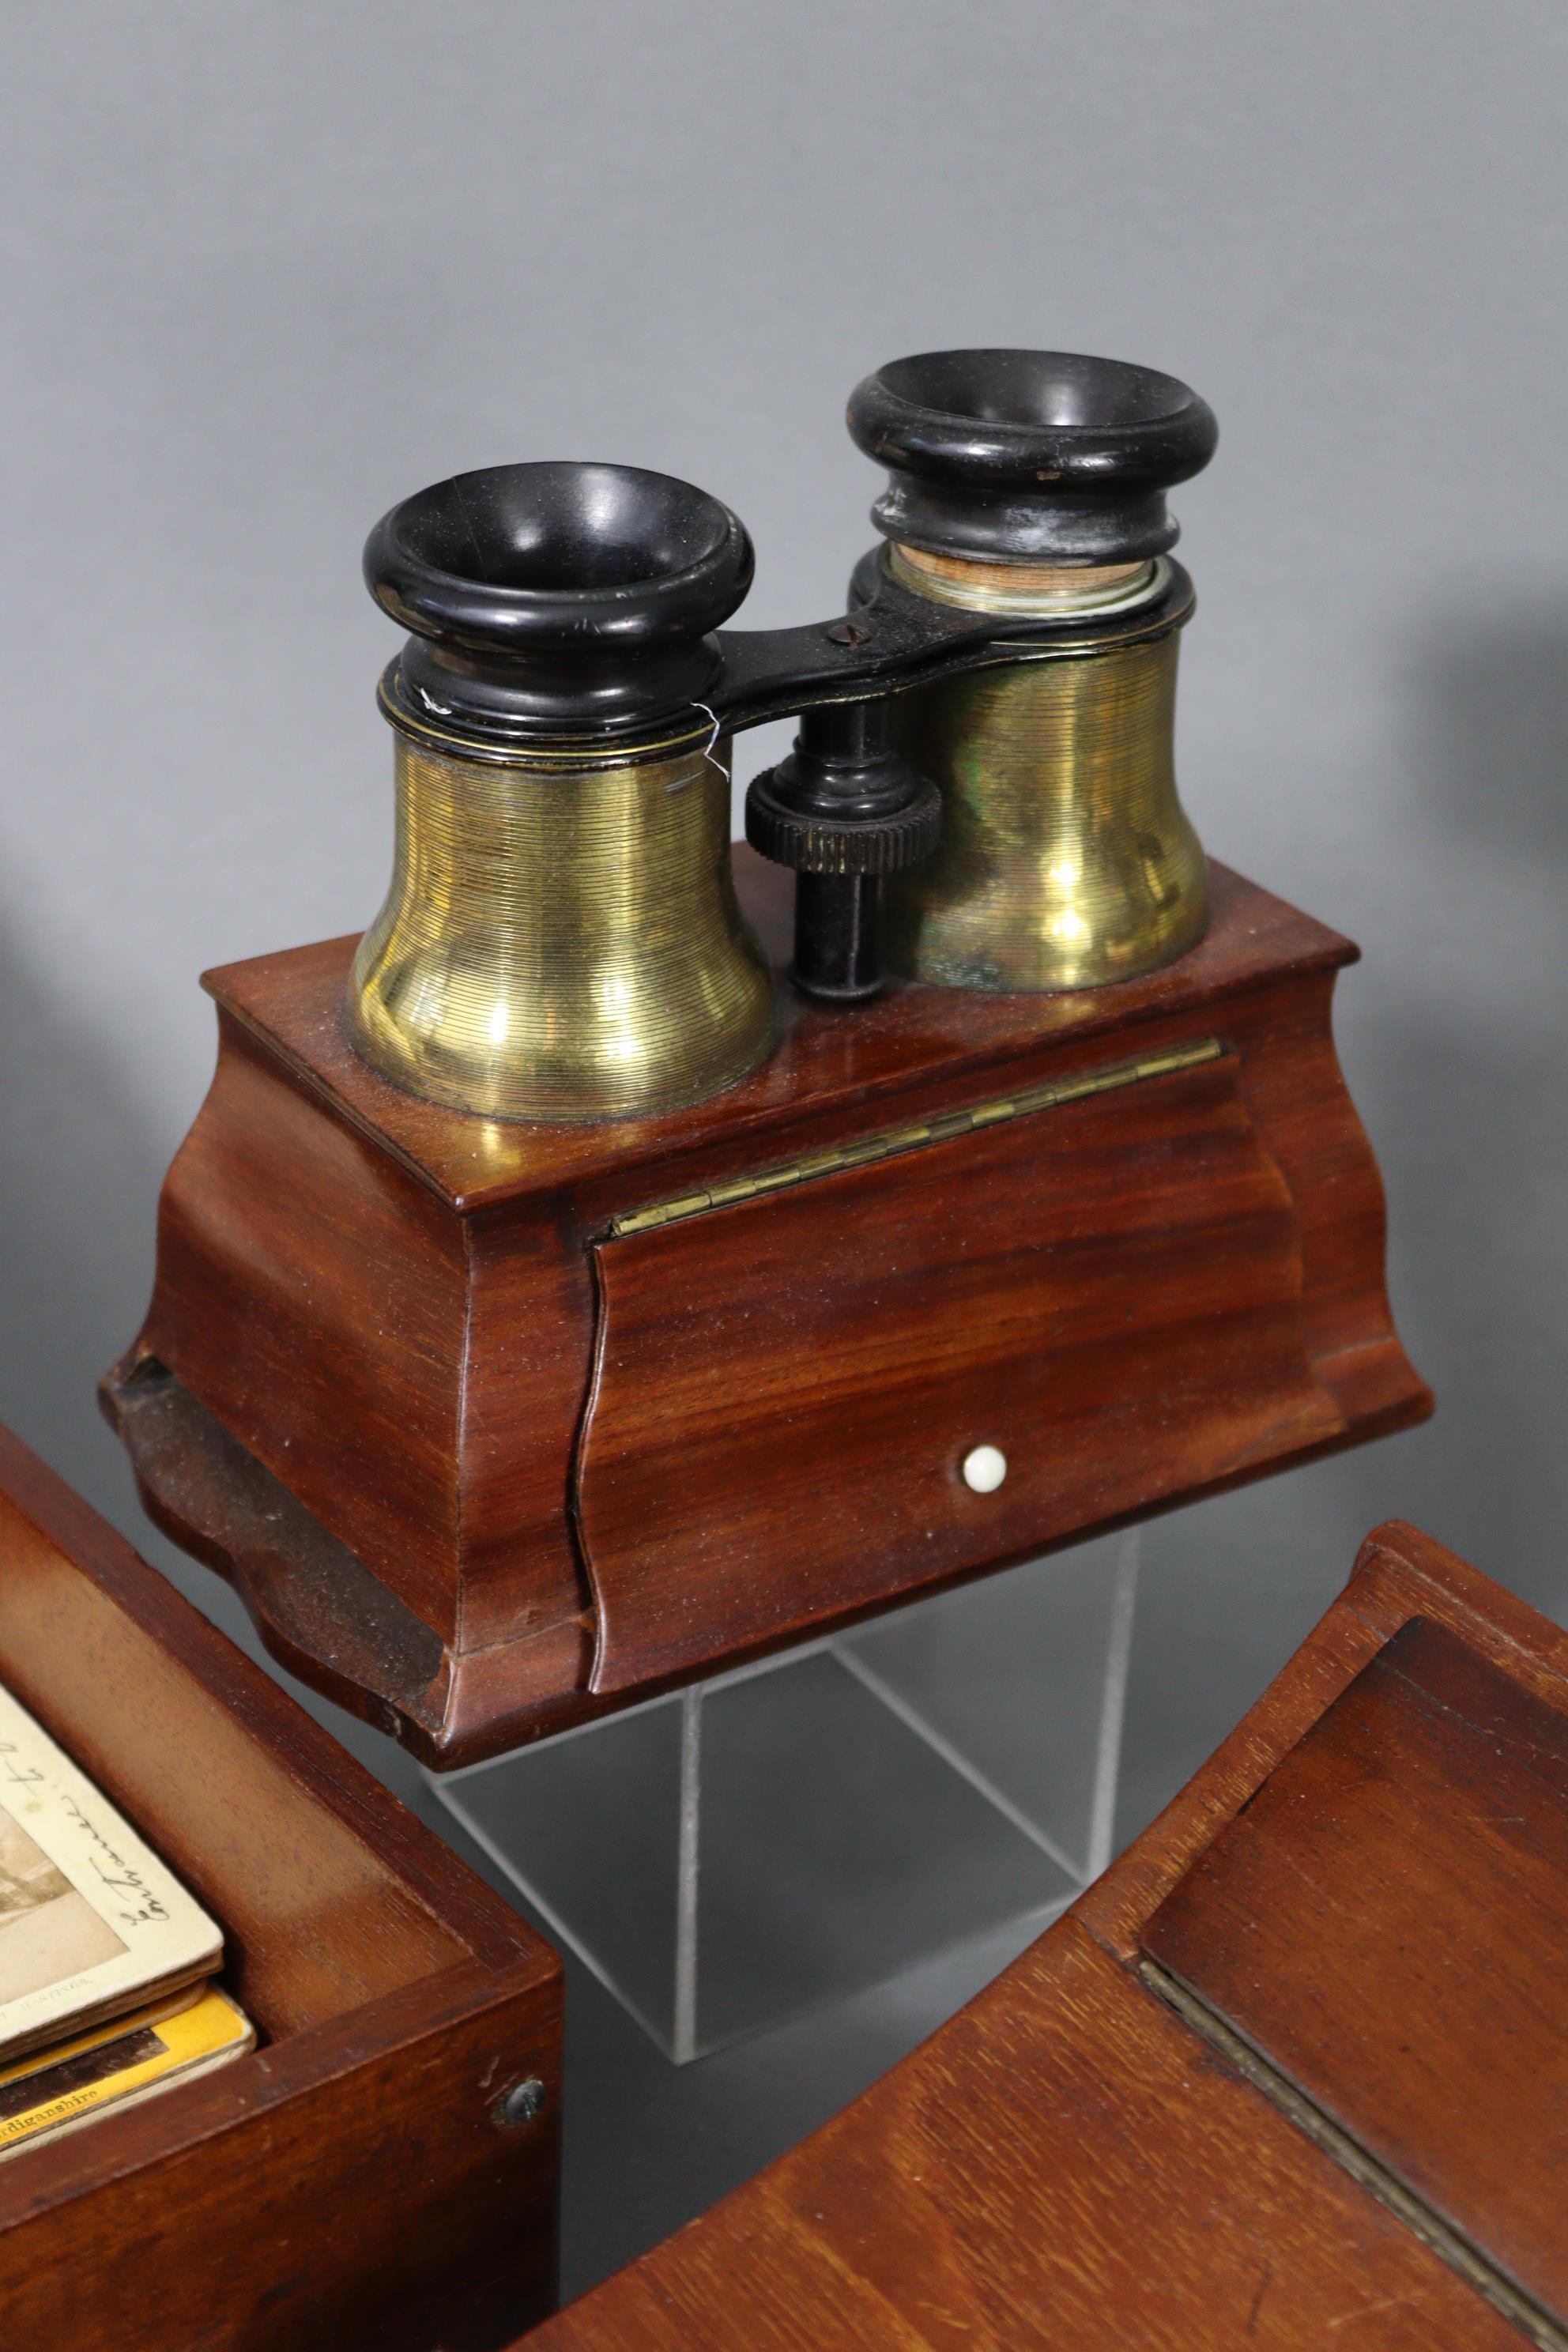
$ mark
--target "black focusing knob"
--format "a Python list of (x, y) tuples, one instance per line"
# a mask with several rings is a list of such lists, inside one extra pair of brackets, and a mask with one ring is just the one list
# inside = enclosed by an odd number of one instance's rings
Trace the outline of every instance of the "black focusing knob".
[(880, 878), (923, 861), (937, 845), (942, 803), (936, 788), (911, 768), (894, 746), (889, 700), (877, 698), (820, 707), (805, 712), (793, 751), (785, 760), (752, 781), (746, 802), (746, 839), (763, 855), (797, 872), (794, 979), (813, 996), (856, 1003), (876, 993), (886, 981), (880, 950)]
[(913, 355), (890, 362), (861, 381), (847, 404), (848, 428), (859, 448), (889, 468), (889, 488), (871, 513), (884, 536), (928, 551), (984, 561), (1100, 566), (1153, 557), (1173, 545), (1178, 529), (1166, 511), (1165, 491), (1199, 472), (1215, 451), (1218, 428), (1210, 406), (1184, 383), (1145, 367), (1079, 354), (1006, 349), (975, 349)]
[(880, 699), (822, 707), (805, 715), (791, 755), (755, 779), (747, 796), (747, 840), (763, 855), (799, 872), (826, 876), (880, 875), (900, 871), (925, 858), (935, 846), (940, 828), (940, 795), (891, 747), (888, 702)]

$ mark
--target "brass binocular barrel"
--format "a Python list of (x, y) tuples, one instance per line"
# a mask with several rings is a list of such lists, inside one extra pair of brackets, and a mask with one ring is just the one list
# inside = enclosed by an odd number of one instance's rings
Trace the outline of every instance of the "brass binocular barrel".
[(942, 793), (942, 839), (936, 856), (898, 883), (890, 913), (892, 963), (906, 977), (941, 985), (1000, 991), (1079, 988), (1135, 976), (1173, 959), (1201, 938), (1207, 920), (1206, 861), (1176, 793), (1173, 754), (1177, 630), (1192, 601), (1155, 635), (1122, 634), (1173, 583), (1168, 553), (1177, 536), (1163, 493), (1206, 464), (1218, 435), (1211, 410), (1182, 383), (1147, 369), (1071, 354), (1001, 350), (943, 352), (900, 360), (863, 381), (849, 402), (849, 427), (859, 446), (892, 469), (872, 518), (888, 541), (887, 569), (909, 591), (963, 609), (1067, 625), (1008, 665), (910, 693), (898, 706), (901, 741)]
[(737, 517), (705, 492), (670, 478), (605, 463), (519, 465), (457, 477), (416, 494), (382, 520), (365, 549), (372, 594), (412, 635), (382, 679), (381, 703), (396, 733), (397, 821), (394, 884), (355, 960), (347, 1008), (355, 1047), (394, 1083), (453, 1108), (498, 1118), (603, 1119), (669, 1111), (728, 1087), (766, 1056), (774, 1034), (773, 982), (735, 897), (729, 846), (730, 740), (743, 727), (798, 714), (795, 751), (750, 788), (747, 838), (797, 874), (795, 982), (816, 999), (849, 1004), (876, 994), (889, 976), (962, 990), (1047, 990), (1093, 985), (1148, 971), (1193, 945), (1207, 919), (1204, 857), (1176, 795), (1172, 754), (1176, 634), (1193, 606), (1163, 492), (1205, 465), (1216, 439), (1213, 414), (1186, 386), (1147, 370), (1065, 354), (981, 350), (904, 359), (865, 379), (849, 402), (850, 432), (890, 473), (872, 517), (886, 543), (857, 567), (847, 614), (782, 632), (725, 629), (751, 583), (752, 545)]
[(392, 890), (357, 952), (349, 989), (350, 1031), (362, 1055), (395, 1082), (447, 1106), (499, 1118), (598, 1119), (677, 1108), (726, 1087), (764, 1057), (773, 1032), (772, 984), (760, 947), (740, 915), (730, 869), (730, 745), (700, 700), (716, 666), (710, 633), (742, 600), (753, 572), (751, 541), (730, 510), (690, 486), (631, 467), (543, 463), (491, 469), (436, 485), (389, 513), (366, 547), (366, 577), (381, 605), (416, 634), (383, 679), (382, 704), (396, 732), (396, 841)]

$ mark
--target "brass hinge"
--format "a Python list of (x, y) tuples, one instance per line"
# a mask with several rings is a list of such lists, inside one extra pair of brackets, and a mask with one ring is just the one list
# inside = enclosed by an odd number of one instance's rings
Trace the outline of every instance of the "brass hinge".
[(658, 1203), (614, 1216), (608, 1224), (608, 1237), (618, 1239), (797, 1185), (812, 1179), (853, 1169), (1088, 1097), (1107, 1093), (1212, 1061), (1225, 1050), (1215, 1037), (1205, 1037), (1143, 1057), (1068, 1076), (920, 1122), (894, 1128), (824, 1149), (795, 1160), (739, 1177)]
[(1568, 2352), (1568, 2337), (1553, 2316), (1511, 2282), (1480, 2249), (1463, 2237), (1383, 2163), (1342, 2128), (1255, 2048), (1154, 1960), (1142, 1956), (1136, 1969), (1146, 1987), (1324, 2152), (1542, 2352)]

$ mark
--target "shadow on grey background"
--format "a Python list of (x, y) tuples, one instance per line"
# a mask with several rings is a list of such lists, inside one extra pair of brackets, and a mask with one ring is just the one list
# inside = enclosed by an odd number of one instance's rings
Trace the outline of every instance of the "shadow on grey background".
[(1410, 664), (1407, 681), (1414, 740), (1413, 769), (1421, 796), (1418, 816), (1485, 852), (1542, 860), (1568, 878), (1568, 599), (1552, 604), (1528, 599), (1510, 610), (1490, 598), (1480, 616), (1460, 605)]
[(100, 1507), (123, 1513), (126, 1483), (118, 1475), (118, 1448), (95, 1411), (94, 1382), (135, 1334), (149, 1297), (154, 1213), (164, 1155), (138, 1104), (134, 1076), (116, 1070), (104, 1043), (67, 1014), (0, 935), (0, 1208), (5, 1250), (0, 1297), (0, 1416)]
[[(1568, 616), (1529, 604), (1514, 614), (1442, 630), (1410, 660), (1403, 678), (1410, 747), (1412, 887), (1432, 892), (1422, 919), (1488, 964), (1472, 981), (1499, 1000), (1493, 1017), (1466, 1024), (1422, 1013), (1375, 935), (1367, 960), (1341, 977), (1336, 1008), (1346, 1069), (1381, 1163), (1389, 1202), (1390, 1286), (1401, 1338), (1436, 1397), (1436, 1415), (1423, 1427), (1161, 1520), (1146, 1531), (1118, 1829), (1122, 1843), (1148, 1822), (1229, 1729), (1344, 1582), (1362, 1538), (1382, 1518), (1407, 1517), (1558, 1620), (1568, 1620), (1568, 1420), (1563, 1408), (1568, 1334), (1568, 995), (1546, 993), (1508, 929), (1479, 932), (1462, 904), (1470, 864), (1517, 858), (1555, 896), (1568, 942)], [(1429, 840), (1451, 855), (1436, 862), (1424, 854)]]

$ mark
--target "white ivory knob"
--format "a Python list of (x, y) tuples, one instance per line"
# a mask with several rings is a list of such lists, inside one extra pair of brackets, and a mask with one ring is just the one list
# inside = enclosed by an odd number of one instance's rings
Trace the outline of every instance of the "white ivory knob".
[(961, 1465), (963, 1481), (973, 1492), (988, 1495), (1001, 1486), (1007, 1474), (1007, 1459), (999, 1448), (988, 1444), (973, 1447), (964, 1457)]

